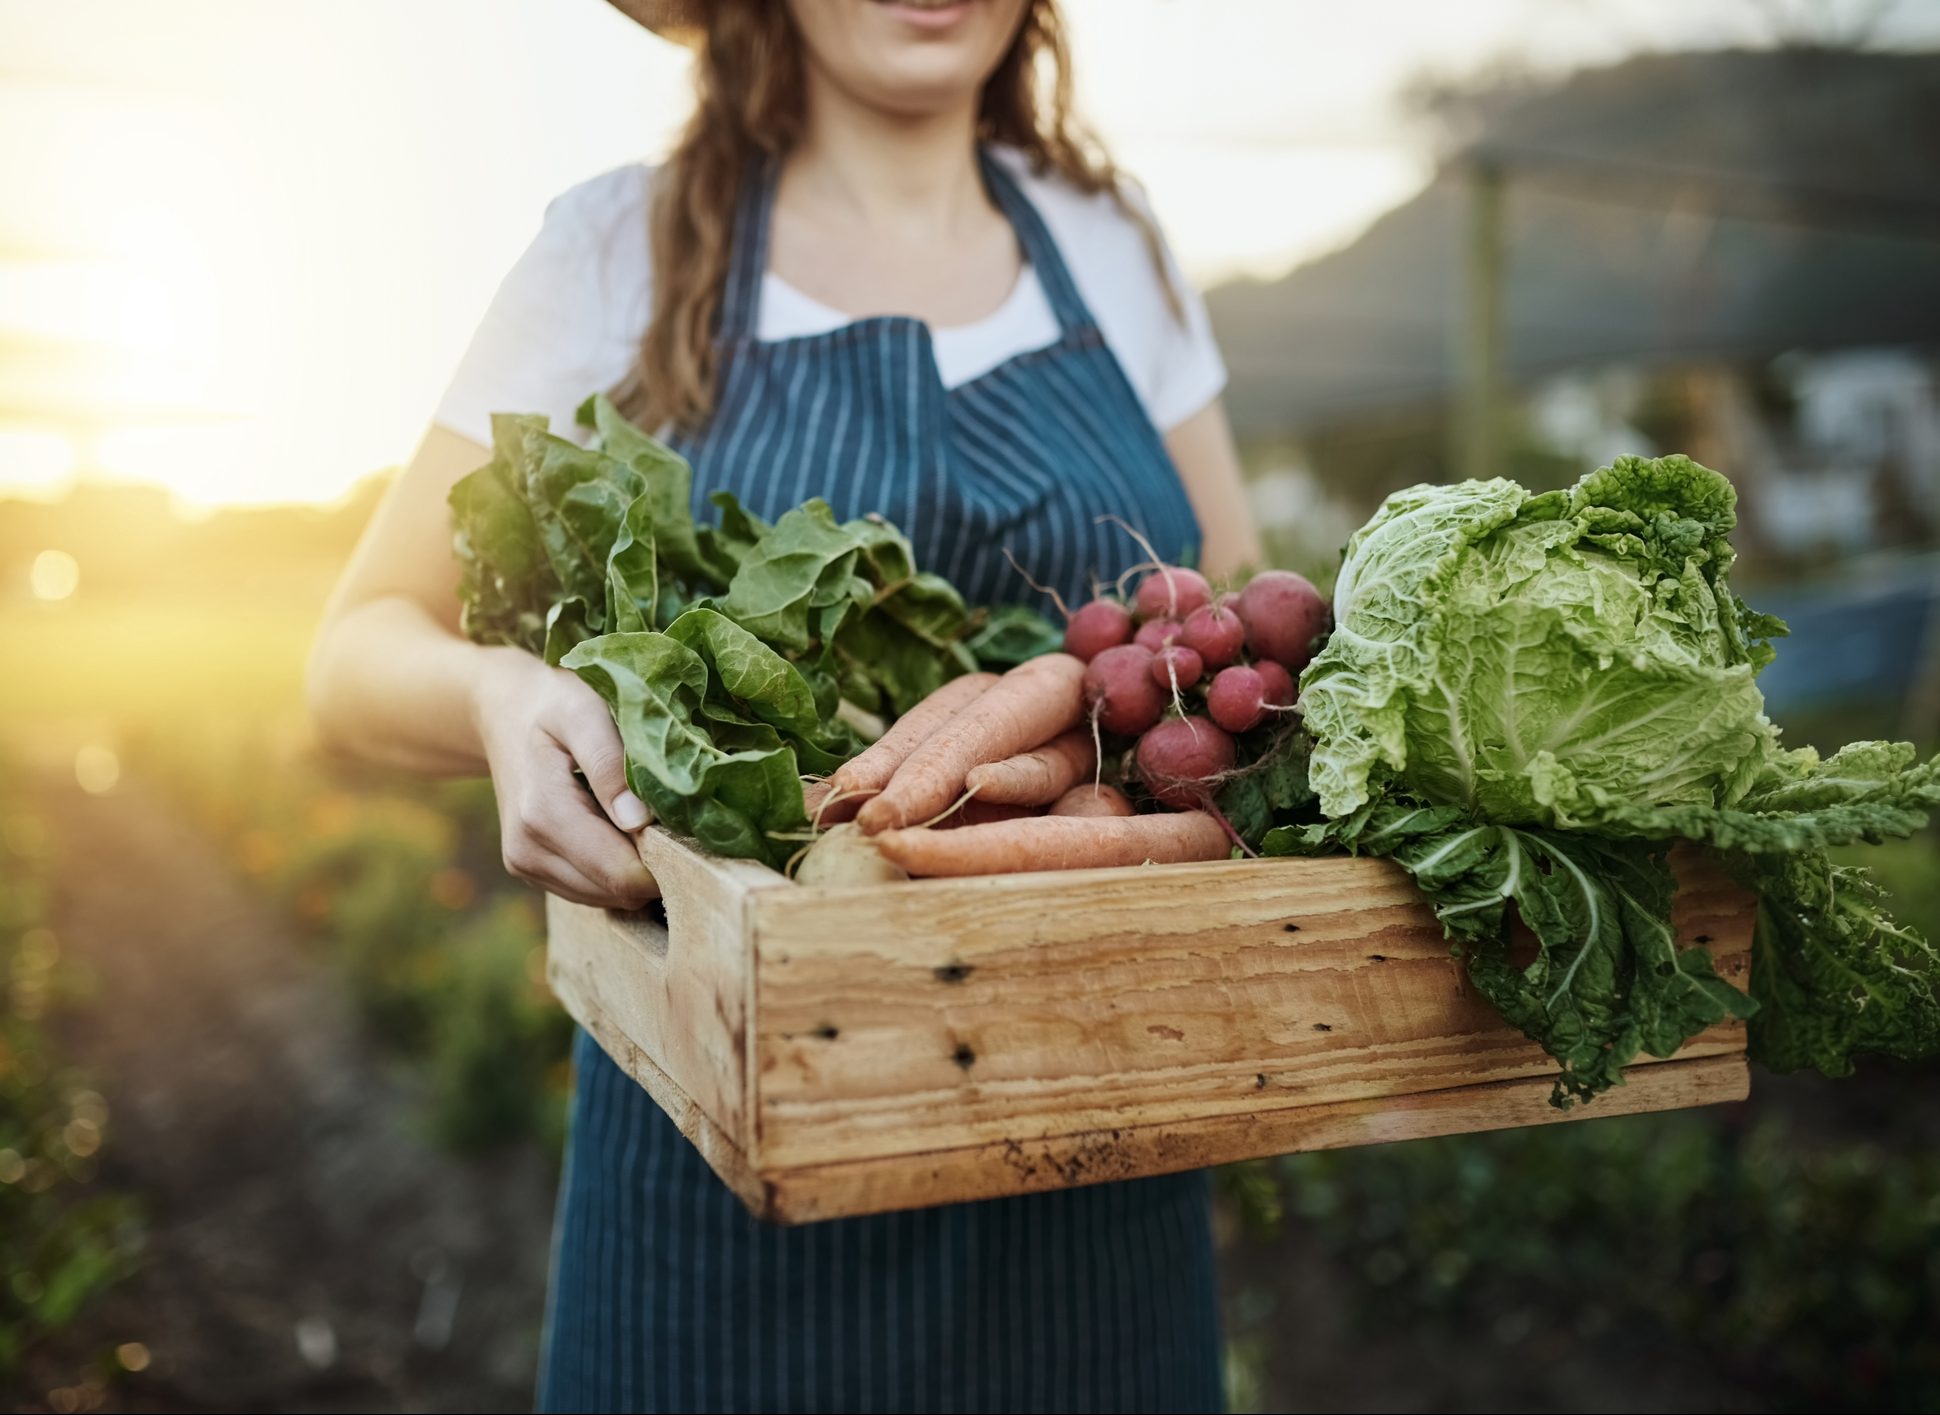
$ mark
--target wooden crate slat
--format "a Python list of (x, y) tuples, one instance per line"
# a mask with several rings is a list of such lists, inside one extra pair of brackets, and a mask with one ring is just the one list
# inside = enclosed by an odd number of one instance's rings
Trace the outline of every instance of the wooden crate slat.
[(999, 1142), (965, 1149), (772, 1171), (762, 1177), (756, 1212), (777, 1222), (796, 1223), (1127, 1179), (1264, 1157), (1741, 1101), (1749, 1094), (1749, 1066), (1741, 1054), (1668, 1061), (1627, 1074), (1626, 1084), (1566, 1113), (1550, 1105), (1550, 1078), (1508, 1080), (1396, 1098), (1376, 1098), (1230, 1117), (1055, 1136), (1028, 1142)]

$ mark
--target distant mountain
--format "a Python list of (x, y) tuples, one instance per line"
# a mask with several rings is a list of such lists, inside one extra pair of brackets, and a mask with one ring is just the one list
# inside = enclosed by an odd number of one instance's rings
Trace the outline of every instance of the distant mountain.
[(1779, 50), (1655, 55), (1576, 75), (1542, 90), (1485, 97), (1472, 108), (1473, 132), (1421, 194), (1379, 219), (1354, 243), (1272, 282), (1235, 282), (1213, 290), (1207, 299), (1232, 375), (1227, 399), (1242, 437), (1268, 435), (1446, 399), (1460, 307), (1469, 164), (1487, 160), (1507, 175), (1507, 355), (1512, 379), (1616, 360), (1748, 356), (1866, 344), (1940, 344), (1940, 54)]

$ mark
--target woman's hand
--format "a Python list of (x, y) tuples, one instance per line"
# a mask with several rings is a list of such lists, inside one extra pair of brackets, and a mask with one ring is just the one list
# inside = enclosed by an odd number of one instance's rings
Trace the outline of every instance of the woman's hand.
[[(510, 874), (569, 900), (598, 907), (634, 909), (659, 896), (658, 884), (640, 860), (631, 834), (647, 824), (650, 812), (626, 785), (622, 742), (604, 701), (572, 673), (548, 665), (519, 649), (485, 649), (473, 692), (473, 712), (499, 803), (503, 860)], [(591, 787), (591, 795), (572, 775), (575, 764)]]

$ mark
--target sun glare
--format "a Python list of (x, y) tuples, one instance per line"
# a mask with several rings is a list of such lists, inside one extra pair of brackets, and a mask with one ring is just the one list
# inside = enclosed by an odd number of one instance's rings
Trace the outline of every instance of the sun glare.
[(49, 602), (63, 601), (73, 595), (78, 587), (80, 575), (79, 564), (73, 556), (65, 551), (51, 548), (41, 551), (33, 560), (29, 572), (30, 590), (37, 599)]

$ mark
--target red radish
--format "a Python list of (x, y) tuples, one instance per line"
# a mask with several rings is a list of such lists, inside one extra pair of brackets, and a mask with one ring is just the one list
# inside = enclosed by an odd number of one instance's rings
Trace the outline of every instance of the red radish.
[(1155, 655), (1135, 645), (1120, 645), (1102, 651), (1087, 665), (1084, 676), (1084, 696), (1098, 725), (1105, 731), (1122, 735), (1135, 735), (1158, 723), (1168, 701), (1168, 695), (1153, 679), (1150, 668)]
[(1203, 807), (1238, 760), (1233, 738), (1207, 719), (1188, 716), (1163, 721), (1140, 736), (1135, 755), (1139, 777), (1149, 792), (1161, 802), (1181, 811)]
[(1216, 605), (1207, 605), (1194, 610), (1184, 621), (1179, 636), (1179, 642), (1197, 652), (1206, 667), (1217, 670), (1237, 662), (1245, 642), (1245, 626), (1234, 611)]
[(1048, 810), (1050, 816), (1113, 816), (1128, 817), (1136, 813), (1131, 801), (1118, 789), (1108, 784), (1084, 783), (1063, 794)]
[(1166, 618), (1181, 619), (1212, 599), (1211, 587), (1203, 575), (1191, 569), (1160, 565), (1140, 582), (1134, 596), (1133, 608), (1140, 619)]
[(1305, 577), (1288, 571), (1266, 571), (1254, 577), (1242, 590), (1236, 609), (1246, 628), (1246, 644), (1256, 658), (1274, 659), (1295, 674), (1312, 658), (1315, 640), (1327, 627), (1329, 612), (1327, 603)]
[(1265, 702), (1269, 707), (1283, 708), (1292, 706), (1297, 699), (1297, 690), (1292, 674), (1281, 664), (1271, 659), (1262, 658), (1252, 665), (1265, 684)]
[(1133, 622), (1130, 611), (1116, 600), (1100, 598), (1084, 604), (1069, 616), (1063, 642), (1065, 651), (1087, 663), (1105, 648), (1126, 643), (1132, 638)]
[(1265, 679), (1255, 667), (1235, 665), (1223, 669), (1214, 677), (1207, 693), (1207, 710), (1213, 721), (1228, 732), (1243, 733), (1258, 725), (1267, 714)]
[(1235, 610), (1240, 596), (1238, 591), (1222, 591), (1217, 596), (1215, 602), (1221, 609)]
[(1153, 657), (1150, 670), (1154, 680), (1167, 694), (1189, 687), (1198, 682), (1204, 671), (1201, 656), (1191, 648), (1175, 644), (1165, 648)]
[(1139, 626), (1133, 638), (1134, 643), (1154, 653), (1158, 652), (1177, 637), (1182, 627), (1178, 620), (1161, 618), (1148, 620)]

